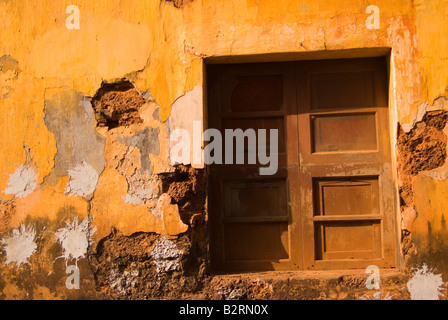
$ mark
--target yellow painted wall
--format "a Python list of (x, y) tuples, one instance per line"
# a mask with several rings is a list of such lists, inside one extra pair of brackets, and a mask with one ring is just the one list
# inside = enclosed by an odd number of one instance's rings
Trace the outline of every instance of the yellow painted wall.
[[(393, 57), (393, 69), (397, 119), (401, 123), (412, 123), (417, 116), (418, 106), (426, 101), (430, 106), (439, 95), (448, 96), (448, 45), (446, 40), (448, 25), (448, 0), (387, 1), (305, 0), (194, 0), (180, 9), (163, 0), (144, 0), (126, 1), (112, 0), (38, 1), (26, 0), (16, 1), (0, 1), (0, 57), (9, 56), (18, 62), (18, 70), (0, 69), (0, 133), (0, 200), (4, 202), (14, 200), (12, 195), (4, 192), (9, 186), (10, 175), (27, 162), (26, 144), (30, 151), (29, 161), (37, 170), (37, 188), (25, 197), (15, 199), (16, 213), (8, 222), (9, 229), (18, 228), (23, 221), (42, 221), (60, 226), (66, 216), (57, 213), (68, 206), (75, 209), (81, 219), (92, 213), (97, 232), (93, 234), (95, 242), (107, 235), (112, 224), (118, 226), (128, 234), (139, 231), (166, 232), (167, 228), (163, 223), (145, 215), (145, 207), (125, 204), (121, 197), (126, 194), (126, 182), (112, 165), (114, 157), (121, 152), (105, 134), (105, 169), (102, 173), (90, 208), (87, 201), (78, 196), (68, 196), (65, 192), (69, 177), (60, 176), (50, 184), (44, 179), (52, 173), (57, 152), (56, 139), (44, 123), (44, 102), (66, 89), (92, 98), (103, 82), (125, 77), (131, 80), (142, 91), (149, 90), (156, 103), (161, 106), (161, 121), (168, 119), (171, 113), (171, 105), (194, 87), (203, 85), (203, 59), (222, 56), (279, 53), (290, 53), (363, 48), (390, 47)], [(427, 220), (431, 220), (437, 229), (443, 209), (448, 205), (445, 182), (437, 182), (430, 178), (420, 178), (414, 185), (417, 211), (422, 212), (414, 222), (415, 230), (421, 231)], [(380, 29), (372, 30), (366, 29), (366, 7), (374, 3), (380, 10)], [(73, 4), (80, 8), (80, 30), (66, 29), (66, 7)], [(44, 298), (67, 297), (63, 285), (55, 291), (38, 290)], [(24, 293), (12, 284), (4, 288), (4, 297), (21, 297)], [(177, 218), (169, 228), (179, 232), (185, 228), (171, 208)], [(165, 140), (161, 140), (161, 149), (165, 151), (168, 143), (165, 131)], [(433, 200), (428, 207), (429, 194)], [(5, 269), (4, 274), (13, 272)]]

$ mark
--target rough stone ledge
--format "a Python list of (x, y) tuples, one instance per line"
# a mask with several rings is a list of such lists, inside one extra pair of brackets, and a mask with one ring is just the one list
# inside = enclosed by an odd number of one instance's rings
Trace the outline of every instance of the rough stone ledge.
[[(304, 271), (300, 270), (294, 271), (274, 271), (252, 272), (221, 273), (215, 273), (210, 276), (216, 279), (239, 279), (243, 277), (266, 280), (273, 280), (286, 278), (298, 280), (308, 280), (312, 279), (317, 280), (324, 280), (339, 279), (342, 277), (359, 277), (366, 278), (370, 275), (364, 271), (366, 269), (343, 269), (339, 270), (310, 270)], [(383, 269), (380, 269), (380, 279), (385, 279), (407, 277), (407, 273), (405, 271), (398, 268), (387, 268)]]
[(275, 271), (210, 275), (208, 286), (206, 285), (203, 291), (205, 298), (225, 300), (406, 300), (410, 297), (406, 287), (408, 276), (402, 269), (380, 269), (380, 289), (367, 289), (366, 282), (370, 275), (362, 269), (351, 270), (309, 271)]

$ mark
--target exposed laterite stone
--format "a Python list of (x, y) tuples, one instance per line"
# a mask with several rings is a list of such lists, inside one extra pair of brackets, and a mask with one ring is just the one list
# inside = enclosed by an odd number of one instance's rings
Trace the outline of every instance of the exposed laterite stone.
[(435, 169), (441, 166), (445, 163), (447, 155), (447, 137), (443, 131), (448, 121), (448, 111), (439, 110), (427, 112), (421, 121), (417, 122), (414, 127), (407, 134), (400, 126), (397, 147), (398, 145), (398, 166), (401, 183), (399, 187), (400, 202), (403, 219), (402, 223), (401, 242), (401, 247), (404, 258), (406, 259), (412, 256), (415, 251), (415, 247), (412, 238), (412, 233), (408, 229), (412, 221), (410, 223), (405, 219), (409, 219), (405, 213), (411, 212), (414, 216), (409, 218), (414, 219), (418, 212), (415, 211), (414, 204), (413, 177), (417, 175), (421, 172)]
[(173, 172), (161, 174), (159, 175), (162, 181), (163, 188), (163, 192), (171, 196), (173, 202), (177, 204), (181, 210), (196, 212), (205, 211), (206, 189), (206, 176), (204, 170), (194, 168), (190, 166), (179, 165), (175, 167), (175, 171)]
[[(189, 274), (188, 270), (194, 262), (190, 257), (190, 246), (188, 237), (184, 235), (174, 240), (167, 239), (163, 236), (152, 233), (136, 233), (130, 236), (124, 236), (116, 229), (111, 234), (99, 242), (96, 255), (89, 256), (93, 267), (98, 288), (101, 292), (107, 294), (116, 299), (141, 299), (178, 298), (199, 290), (199, 277)], [(191, 265), (185, 270), (185, 264)]]
[(103, 83), (101, 87), (92, 99), (92, 103), (95, 113), (98, 127), (106, 126), (110, 129), (122, 126), (128, 126), (132, 124), (143, 122), (139, 114), (139, 109), (147, 102), (136, 88), (128, 81), (119, 81), (121, 82), (109, 83)]
[[(110, 234), (99, 241), (96, 250), (88, 257), (94, 269), (95, 278), (99, 291), (116, 299), (151, 299), (186, 298), (199, 294), (207, 278), (208, 262), (208, 243), (206, 210), (205, 175), (204, 171), (187, 166), (175, 166), (174, 172), (152, 175), (152, 179), (159, 180), (162, 195), (159, 200), (163, 199), (171, 207), (178, 208), (180, 217), (184, 224), (189, 226), (184, 233), (170, 233), (170, 228), (166, 228), (167, 234), (163, 235), (151, 232), (139, 232), (129, 235), (124, 235), (118, 228), (113, 228)], [(160, 219), (167, 220), (169, 211), (165, 209), (160, 212)]]
[(444, 164), (446, 157), (446, 153), (447, 137), (442, 131), (448, 120), (448, 111), (431, 111), (426, 114), (422, 121), (417, 123), (413, 129), (407, 134), (400, 128), (398, 140), (399, 157), (398, 158), (398, 166), (402, 173), (412, 175), (416, 175), (421, 171), (434, 169)]

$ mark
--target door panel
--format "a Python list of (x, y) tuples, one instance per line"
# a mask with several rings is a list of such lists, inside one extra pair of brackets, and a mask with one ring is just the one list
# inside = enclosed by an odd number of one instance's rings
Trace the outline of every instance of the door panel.
[(242, 218), (259, 217), (288, 217), (287, 207), (286, 180), (250, 180), (248, 181), (226, 181), (223, 186), (224, 196), (224, 217)]
[[(211, 231), (210, 235), (213, 245), (210, 250), (212, 258), (212, 267), (216, 270), (240, 271), (249, 270), (268, 270), (289, 269), (302, 263), (298, 260), (301, 253), (291, 253), (290, 244), (294, 242), (294, 248), (300, 241), (300, 235), (297, 231), (299, 216), (297, 206), (288, 206), (290, 183), (297, 184), (298, 175), (290, 179), (288, 172), (298, 166), (297, 126), (292, 124), (297, 118), (288, 118), (289, 114), (297, 116), (297, 107), (294, 80), (295, 76), (294, 65), (287, 63), (274, 64), (262, 64), (210, 66), (208, 70), (209, 83), (209, 127), (219, 129), (224, 138), (225, 129), (240, 129), (248, 136), (244, 138), (244, 163), (215, 165), (210, 166), (210, 192), (214, 193), (209, 199), (209, 207)], [(266, 129), (266, 143), (264, 152), (278, 159), (278, 170), (274, 175), (263, 176), (259, 175), (258, 143), (259, 129)], [(271, 137), (269, 129), (278, 130), (277, 153), (270, 149)], [(233, 139), (233, 163), (237, 160), (236, 139)], [(256, 141), (256, 149), (249, 150), (247, 141)], [(250, 156), (256, 158), (255, 163), (248, 161)], [(254, 129), (255, 135), (251, 133), (246, 129)]]
[(368, 150), (377, 150), (376, 127), (375, 113), (364, 113), (362, 114), (336, 114), (311, 116), (312, 128), (312, 148), (313, 152), (355, 151)]
[(366, 259), (381, 258), (381, 226), (379, 220), (372, 220), (370, 221), (334, 221), (320, 222), (316, 223), (316, 260), (324, 260), (345, 259), (349, 260), (356, 259)]
[(226, 260), (243, 260), (240, 262), (244, 264), (244, 260), (258, 260), (289, 259), (288, 228), (287, 222), (270, 222), (268, 223), (225, 223), (224, 227), (225, 241), (225, 251)]
[(373, 71), (357, 71), (353, 70), (352, 72), (338, 72), (338, 71), (327, 73), (310, 73), (311, 93), (311, 109), (313, 110), (370, 107), (374, 107), (374, 98), (373, 75)]
[(349, 179), (345, 178), (336, 178), (314, 179), (314, 186), (313, 195), (315, 198), (315, 216), (340, 216), (363, 215), (376, 215), (380, 214), (379, 203), (379, 192), (378, 177), (350, 177)]
[(265, 75), (243, 76), (233, 77), (235, 76), (222, 77), (221, 82), (223, 112), (253, 112), (276, 111), (282, 110), (283, 106), (283, 77), (281, 74), (277, 75)]
[[(299, 109), (299, 139), (301, 192), (304, 196), (299, 210), (303, 220), (303, 235), (312, 235), (313, 241), (304, 242), (304, 269), (354, 268), (365, 267), (369, 264), (374, 264), (380, 267), (395, 267), (395, 254), (394, 231), (390, 227), (394, 221), (393, 193), (383, 192), (394, 188), (391, 175), (387, 108), (387, 83), (384, 78), (385, 72), (385, 63), (379, 59), (357, 59), (353, 60), (302, 62), (297, 65), (299, 77), (297, 82), (298, 100), (301, 105)], [(304, 198), (309, 194), (312, 198)]]

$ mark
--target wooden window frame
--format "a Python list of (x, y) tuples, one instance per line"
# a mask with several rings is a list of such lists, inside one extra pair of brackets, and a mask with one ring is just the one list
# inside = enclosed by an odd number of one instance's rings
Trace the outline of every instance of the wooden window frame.
[[(392, 173), (388, 101), (387, 76), (385, 57), (379, 58), (339, 59), (312, 61), (274, 62), (238, 64), (209, 65), (207, 72), (208, 84), (219, 83), (219, 77), (223, 75), (271, 74), (280, 73), (284, 76), (284, 106), (282, 111), (258, 112), (257, 116), (284, 116), (286, 153), (279, 155), (279, 171), (269, 178), (286, 179), (288, 203), (288, 217), (268, 217), (252, 218), (247, 221), (263, 223), (288, 220), (289, 244), (289, 259), (276, 262), (255, 262), (247, 261), (243, 263), (226, 261), (224, 253), (222, 217), (228, 223), (241, 222), (245, 219), (224, 218), (222, 199), (215, 195), (222, 193), (223, 187), (222, 182), (215, 179), (212, 173), (209, 177), (209, 201), (210, 225), (210, 249), (212, 270), (218, 271), (297, 270), (318, 270), (364, 268), (371, 263), (381, 268), (396, 267), (396, 205), (394, 201), (395, 188)], [(328, 260), (316, 259), (316, 225), (329, 221), (379, 221), (381, 228), (381, 257), (374, 259), (332, 259)], [(344, 178), (353, 177), (361, 179), (369, 177), (378, 177), (380, 199), (379, 204), (379, 213), (375, 215), (345, 216), (322, 216), (316, 215), (315, 193), (314, 189), (316, 179)], [(358, 151), (312, 152), (311, 117), (344, 114), (364, 114), (371, 113), (376, 115), (377, 150)], [(343, 72), (358, 72), (361, 71), (373, 72), (374, 106), (358, 108), (315, 110), (311, 109), (310, 75), (314, 73)], [(241, 118), (253, 116), (250, 112), (237, 114), (225, 113), (216, 114), (220, 99), (219, 90), (216, 85), (208, 85), (208, 127), (221, 130), (221, 126), (216, 119), (237, 117)], [(239, 181), (238, 169), (230, 167), (223, 169), (228, 181)], [(257, 175), (258, 167), (245, 165), (247, 173), (255, 179), (264, 179)]]

